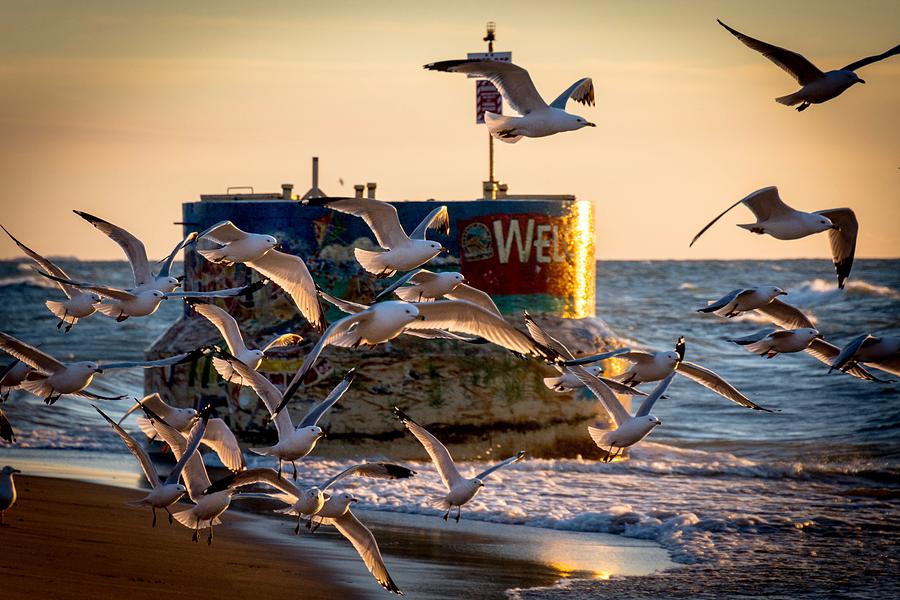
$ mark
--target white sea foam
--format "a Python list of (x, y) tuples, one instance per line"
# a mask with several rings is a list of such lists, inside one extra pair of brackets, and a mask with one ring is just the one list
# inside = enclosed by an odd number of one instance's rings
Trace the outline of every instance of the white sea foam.
[(900, 292), (886, 286), (875, 284), (862, 280), (847, 280), (844, 290), (840, 290), (835, 282), (830, 279), (817, 278), (805, 281), (791, 288), (787, 299), (793, 304), (795, 303), (802, 306), (819, 304), (833, 300), (844, 294), (857, 295), (881, 296), (893, 300), (900, 300)]

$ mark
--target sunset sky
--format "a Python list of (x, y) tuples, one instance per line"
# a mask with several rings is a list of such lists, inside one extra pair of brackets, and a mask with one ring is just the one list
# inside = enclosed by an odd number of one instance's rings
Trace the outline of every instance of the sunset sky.
[[(474, 83), (463, 76), (424, 71), (422, 64), (483, 50), (484, 22), (497, 21), (498, 50), (512, 50), (514, 62), (527, 68), (547, 101), (579, 77), (593, 77), (597, 107), (569, 106), (599, 127), (497, 147), (497, 173), (514, 194), (572, 194), (595, 202), (599, 259), (829, 257), (824, 235), (790, 243), (752, 235), (733, 226), (753, 219), (738, 208), (689, 250), (691, 236), (722, 209), (760, 186), (778, 185), (786, 202), (806, 210), (851, 206), (861, 222), (858, 257), (900, 257), (900, 56), (865, 68), (858, 74), (867, 81), (833, 101), (799, 113), (772, 100), (799, 88), (790, 77), (715, 24), (717, 17), (752, 36), (796, 50), (827, 71), (900, 43), (900, 3), (896, 2), (416, 2), (213, 2), (161, 3), (0, 1), (0, 223), (43, 255), (120, 258), (118, 247), (70, 212), (77, 207), (125, 227), (146, 241), (151, 256), (165, 255), (177, 239), (181, 203), (237, 185), (253, 185), (257, 191), (276, 191), (288, 181), (302, 194), (309, 186), (309, 157), (321, 157), (321, 188), (332, 195), (352, 195), (354, 183), (376, 181), (381, 200), (478, 198), (487, 170), (487, 130), (473, 123)], [(0, 259), (21, 254), (5, 235), (0, 241)]]

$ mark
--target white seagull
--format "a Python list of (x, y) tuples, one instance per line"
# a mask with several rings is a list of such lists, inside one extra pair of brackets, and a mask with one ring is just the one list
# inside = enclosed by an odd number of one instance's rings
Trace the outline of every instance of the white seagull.
[(126, 230), (85, 212), (74, 210), (73, 212), (87, 221), (119, 245), (126, 254), (132, 269), (134, 281), (134, 286), (130, 291), (136, 294), (148, 290), (157, 290), (167, 294), (174, 291), (180, 284), (180, 279), (170, 276), (171, 266), (178, 252), (197, 237), (197, 233), (192, 233), (176, 245), (170, 254), (163, 261), (159, 272), (154, 277), (144, 245), (138, 238)]
[(580, 366), (572, 366), (572, 371), (595, 395), (606, 409), (615, 428), (609, 431), (589, 426), (588, 431), (592, 439), (599, 448), (607, 452), (604, 462), (610, 462), (620, 454), (625, 448), (634, 445), (645, 437), (662, 422), (650, 412), (656, 401), (664, 394), (675, 375), (671, 373), (662, 380), (648, 397), (642, 403), (633, 417), (628, 412), (607, 386)]
[(864, 334), (854, 339), (842, 348), (837, 356), (833, 359), (829, 372), (835, 369), (845, 371), (858, 363), (865, 363), (869, 366), (900, 376), (900, 338), (884, 336), (880, 337)]
[(776, 98), (777, 102), (789, 106), (797, 105), (797, 111), (803, 111), (812, 104), (819, 104), (837, 97), (856, 83), (867, 83), (854, 72), (863, 67), (900, 53), (900, 44), (881, 54), (867, 57), (849, 64), (839, 69), (823, 72), (810, 61), (800, 54), (753, 38), (741, 33), (717, 19), (718, 23), (748, 47), (760, 53), (790, 75), (802, 86), (800, 90), (788, 95)]
[[(267, 352), (273, 348), (297, 344), (301, 342), (303, 338), (298, 334), (290, 333), (277, 336), (261, 349), (248, 349), (245, 344), (237, 321), (225, 310), (214, 304), (189, 302), (195, 312), (201, 315), (217, 328), (225, 340), (230, 352), (236, 359), (254, 370), (258, 369)], [(235, 372), (229, 361), (215, 356), (212, 361), (214, 367), (224, 380), (232, 382), (235, 376)], [(247, 385), (242, 379), (238, 378), (240, 385)]]
[(788, 293), (780, 288), (773, 286), (758, 286), (751, 288), (740, 288), (733, 290), (718, 300), (710, 303), (705, 307), (697, 310), (697, 312), (714, 313), (722, 317), (731, 318), (739, 315), (745, 312), (756, 311), (768, 317), (779, 326), (787, 329), (814, 328), (812, 321), (798, 309), (782, 301), (777, 297)]
[(423, 269), (416, 269), (400, 278), (375, 297), (376, 303), (394, 292), (402, 300), (408, 302), (417, 302), (432, 301), (444, 298), (468, 301), (498, 315), (502, 314), (487, 293), (466, 284), (465, 276), (458, 272), (446, 272), (436, 273)]
[[(225, 421), (217, 416), (208, 419), (201, 442), (205, 446), (214, 452), (225, 467), (232, 471), (239, 471), (245, 467), (245, 462), (237, 439)], [(146, 396), (126, 411), (118, 421), (119, 426), (135, 409), (150, 410), (172, 428), (185, 435), (189, 435), (198, 418), (198, 411), (193, 408), (176, 408), (163, 401), (157, 392)], [(150, 418), (139, 417), (137, 423), (142, 432), (151, 440), (157, 438), (157, 432)]]
[(15, 504), (17, 496), (13, 474), (22, 472), (10, 466), (4, 466), (0, 474), (0, 526), (3, 526), (3, 514)]
[[(700, 365), (684, 360), (686, 346), (683, 336), (677, 341), (675, 351), (663, 351), (654, 353), (632, 350), (616, 357), (634, 363), (626, 372), (616, 376), (616, 380), (627, 385), (636, 385), (640, 383), (658, 381), (676, 372), (739, 405), (747, 408), (769, 412), (773, 411), (758, 405), (745, 396), (718, 374)], [(588, 364), (595, 361), (593, 355), (563, 362), (567, 366)]]
[(385, 252), (371, 251), (356, 247), (353, 252), (357, 260), (365, 270), (380, 277), (390, 277), (399, 271), (404, 272), (414, 269), (426, 263), (445, 250), (441, 244), (426, 239), (427, 229), (440, 229), (445, 235), (449, 234), (449, 218), (446, 206), (440, 206), (432, 210), (408, 236), (399, 220), (397, 210), (392, 204), (371, 198), (325, 198), (304, 201), (308, 204), (320, 206), (362, 218), (372, 231), (378, 244)]
[(0, 348), (34, 369), (20, 384), (22, 388), (35, 395), (44, 398), (47, 404), (52, 404), (62, 396), (68, 394), (77, 395), (93, 399), (120, 399), (126, 397), (106, 398), (84, 391), (92, 382), (95, 374), (108, 370), (139, 367), (146, 368), (172, 366), (193, 360), (206, 350), (201, 349), (154, 361), (134, 361), (111, 363), (102, 366), (94, 361), (82, 361), (70, 363), (63, 363), (49, 355), (3, 332), (0, 332)]
[[(95, 305), (99, 303), (101, 299), (97, 294), (84, 292), (69, 284), (56, 281), (57, 285), (68, 298), (62, 302), (48, 300), (45, 304), (49, 311), (59, 319), (57, 329), (65, 325), (65, 332), (68, 333), (78, 320), (92, 315), (96, 310)], [(2, 228), (24, 253), (45, 271), (63, 279), (68, 279), (68, 275), (57, 265), (26, 246), (12, 235), (4, 227)]]
[(492, 136), (508, 143), (514, 143), (523, 137), (542, 137), (595, 125), (582, 117), (565, 112), (565, 108), (569, 98), (584, 105), (594, 105), (594, 88), (591, 78), (583, 78), (575, 82), (549, 105), (543, 99), (537, 90), (527, 70), (509, 62), (478, 59), (455, 59), (426, 64), (424, 68), (428, 70), (463, 73), (488, 79), (495, 85), (511, 108), (522, 116), (506, 116), (489, 112), (485, 112), (485, 122)]
[(281, 252), (275, 249), (279, 242), (273, 236), (243, 232), (230, 221), (224, 221), (214, 225), (199, 235), (198, 240), (209, 240), (221, 246), (213, 249), (197, 250), (205, 259), (218, 264), (228, 265), (243, 263), (257, 271), (283, 289), (291, 298), (301, 313), (314, 328), (323, 331), (326, 325), (325, 317), (318, 300), (316, 285), (304, 261), (299, 257)]
[[(525, 312), (524, 319), (528, 330), (532, 338), (546, 347), (556, 351), (563, 360), (574, 360), (574, 356), (562, 342), (546, 333), (543, 329), (539, 327), (529, 313)], [(562, 365), (554, 364), (560, 375), (556, 377), (547, 377), (542, 380), (546, 387), (558, 392), (564, 392), (585, 387), (583, 382)], [(585, 370), (600, 379), (617, 394), (646, 396), (646, 393), (621, 383), (613, 379), (602, 377), (603, 370), (601, 366), (585, 367)], [(619, 348), (600, 355), (595, 355), (598, 361), (621, 355), (630, 352), (630, 348)]]
[(38, 273), (52, 280), (68, 284), (98, 294), (106, 300), (100, 304), (96, 305), (96, 310), (108, 317), (113, 318), (119, 323), (131, 317), (143, 317), (152, 315), (156, 312), (163, 300), (174, 298), (193, 299), (206, 298), (221, 298), (243, 296), (248, 296), (262, 287), (263, 283), (259, 282), (241, 287), (202, 292), (198, 291), (178, 292), (164, 292), (151, 288), (133, 291), (107, 286), (84, 282), (78, 282), (55, 276), (37, 269)]
[[(802, 328), (791, 330), (781, 330), (768, 328), (760, 330), (746, 337), (728, 340), (734, 343), (745, 347), (748, 351), (770, 359), (780, 353), (792, 353), (804, 351), (823, 363), (831, 367), (834, 361), (840, 355), (840, 348), (824, 340), (819, 332), (813, 328)], [(881, 381), (860, 364), (853, 362), (845, 366), (842, 371), (860, 379), (872, 381)]]
[(297, 426), (293, 426), (289, 411), (274, 412), (283, 401), (282, 395), (272, 383), (263, 375), (235, 359), (230, 359), (232, 366), (238, 374), (256, 393), (266, 407), (275, 423), (278, 441), (274, 446), (263, 448), (249, 448), (255, 454), (274, 457), (278, 460), (278, 475), (281, 475), (283, 461), (290, 462), (293, 468), (293, 478), (297, 479), (297, 470), (295, 461), (306, 456), (313, 451), (317, 443), (326, 434), (318, 424), (324, 414), (338, 402), (352, 384), (356, 372), (352, 368), (337, 386), (319, 403), (312, 406)]
[(409, 330), (425, 330), (441, 329), (480, 337), (519, 354), (553, 361), (557, 359), (556, 353), (542, 346), (498, 316), (478, 306), (462, 300), (444, 300), (433, 302), (414, 304), (397, 301), (388, 301), (376, 304), (359, 313), (347, 316), (332, 324), (305, 358), (303, 364), (291, 381), (275, 414), (280, 412), (303, 381), (306, 374), (313, 366), (324, 348), (329, 345), (354, 348), (361, 346), (374, 346), (388, 341)]
[(733, 204), (716, 217), (695, 235), (689, 246), (693, 245), (697, 239), (723, 216), (737, 206), (742, 204), (752, 211), (756, 219), (755, 223), (737, 225), (756, 234), (767, 234), (779, 240), (789, 240), (798, 239), (828, 230), (833, 262), (837, 274), (839, 287), (843, 288), (852, 268), (858, 231), (858, 222), (852, 209), (844, 208), (823, 210), (810, 213), (795, 210), (783, 202), (775, 186), (770, 186), (756, 191)]
[(168, 513), (170, 525), (172, 521), (172, 514), (168, 508), (180, 499), (187, 491), (186, 487), (179, 483), (184, 466), (196, 451), (203, 436), (208, 417), (208, 412), (204, 412), (197, 420), (196, 426), (192, 429), (184, 452), (165, 480), (161, 480), (151, 459), (142, 445), (140, 444), (121, 427), (100, 409), (94, 406), (95, 410), (108, 422), (137, 460), (151, 488), (151, 492), (141, 499), (127, 504), (134, 507), (150, 506), (153, 514), (152, 527), (156, 526), (157, 521), (156, 508), (162, 508)]
[(459, 472), (447, 448), (433, 435), (398, 408), (394, 406), (394, 412), (405, 426), (418, 440), (423, 446), (434, 464), (443, 483), (447, 489), (447, 494), (438, 500), (438, 508), (447, 510), (442, 519), (447, 520), (453, 507), (457, 507), (456, 523), (460, 520), (461, 506), (470, 501), (484, 486), (484, 479), (495, 471), (518, 461), (526, 454), (524, 450), (494, 465), (470, 479), (464, 478)]

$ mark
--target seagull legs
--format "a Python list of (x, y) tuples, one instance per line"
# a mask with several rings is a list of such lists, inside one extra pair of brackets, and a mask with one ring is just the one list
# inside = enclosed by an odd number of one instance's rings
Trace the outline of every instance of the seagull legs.
[(294, 530), (295, 535), (299, 535), (300, 533), (301, 526), (302, 520), (302, 515), (299, 515), (298, 518), (297, 524)]
[(156, 528), (157, 520), (156, 507), (152, 505), (152, 516), (153, 514), (152, 523), (152, 527)]
[(798, 112), (802, 112), (810, 106), (810, 102), (805, 101), (799, 105), (796, 109)]
[(75, 323), (73, 322), (74, 323), (70, 323), (65, 327), (64, 332), (67, 333), (71, 330)]
[(165, 509), (168, 515), (168, 521), (171, 526), (173, 523), (173, 517), (171, 512), (170, 512), (168, 507), (165, 507)]
[(213, 524), (211, 519), (209, 522), (209, 532), (207, 541), (208, 545), (211, 545), (213, 541), (213, 535), (214, 529)]
[(458, 522), (459, 524), (461, 513), (461, 505), (457, 507), (457, 514), (455, 519), (457, 524)]
[(278, 462), (278, 470), (277, 475), (278, 479), (282, 479), (282, 461), (279, 457)]
[(446, 513), (443, 516), (443, 520), (448, 521), (449, 515), (452, 509), (452, 506), (448, 508)]
[(298, 474), (296, 464), (293, 460), (289, 462), (291, 462), (293, 469), (293, 480), (296, 481), (298, 476)]
[(192, 542), (198, 543), (199, 537), (199, 522), (198, 520), (193, 533), (192, 538)]

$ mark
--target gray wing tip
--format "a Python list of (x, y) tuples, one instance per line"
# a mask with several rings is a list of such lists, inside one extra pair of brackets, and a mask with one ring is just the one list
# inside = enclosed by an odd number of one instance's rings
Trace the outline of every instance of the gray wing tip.
[(415, 421), (404, 412), (400, 409), (394, 405), (393, 410), (394, 413), (402, 423), (406, 424), (407, 422), (412, 423), (418, 425)]

